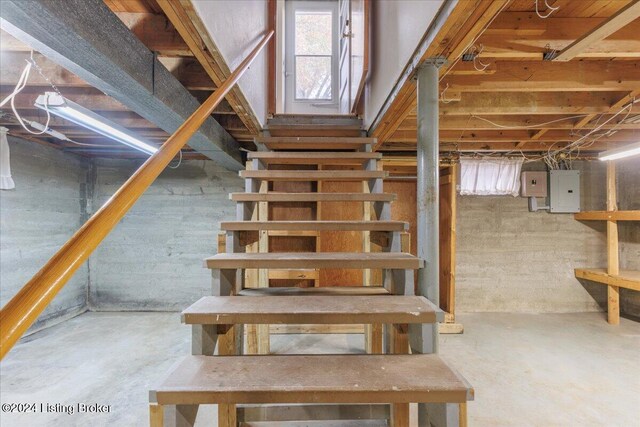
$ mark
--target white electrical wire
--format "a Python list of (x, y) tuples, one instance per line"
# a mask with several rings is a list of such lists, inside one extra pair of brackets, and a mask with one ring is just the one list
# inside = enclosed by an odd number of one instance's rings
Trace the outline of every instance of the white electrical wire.
[(539, 0), (535, 0), (535, 9), (536, 13), (541, 19), (545, 19), (547, 18), (557, 10), (561, 7), (554, 7), (550, 6), (547, 2), (547, 0), (544, 0), (544, 4), (547, 9), (549, 9), (549, 11), (546, 15), (542, 15), (539, 11), (539, 3), (538, 5)]
[(445, 94), (446, 92), (449, 88), (449, 84), (447, 83), (445, 88), (442, 90), (441, 95), (441, 99), (440, 101), (444, 104), (448, 104), (454, 101), (452, 100), (448, 100), (445, 98)]
[(171, 169), (176, 169), (181, 165), (183, 157), (183, 153), (181, 149), (179, 152), (179, 160), (177, 165), (175, 166), (168, 165), (167, 167)]
[(522, 126), (511, 126), (501, 125), (490, 120), (476, 115), (471, 115), (471, 117), (479, 120), (484, 121), (498, 128), (515, 130), (520, 129), (532, 129), (542, 127), (551, 124), (564, 121), (578, 118), (582, 118), (588, 116), (588, 114), (581, 115), (569, 116), (544, 123), (534, 124), (536, 125)]

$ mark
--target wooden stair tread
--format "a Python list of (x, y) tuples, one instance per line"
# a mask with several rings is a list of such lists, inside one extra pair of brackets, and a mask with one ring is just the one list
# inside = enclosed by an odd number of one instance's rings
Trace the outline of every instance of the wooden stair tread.
[(284, 152), (273, 151), (269, 152), (252, 152), (248, 153), (248, 160), (258, 159), (267, 164), (323, 164), (327, 163), (332, 164), (361, 164), (370, 160), (379, 160), (383, 157), (381, 153), (365, 152)]
[(373, 253), (319, 252), (284, 252), (280, 253), (224, 253), (215, 255), (205, 260), (205, 266), (209, 268), (224, 269), (277, 268), (277, 269), (290, 268), (296, 269), (300, 268), (349, 269), (417, 269), (423, 266), (422, 260), (410, 254), (385, 252)]
[(378, 296), (331, 296), (307, 295), (305, 296), (273, 296), (269, 298), (245, 298), (234, 296), (208, 296), (202, 298), (182, 312), (183, 322), (187, 324), (339, 324), (366, 324), (371, 323), (390, 324), (429, 323), (442, 322), (445, 314), (423, 296), (404, 296), (392, 295), (382, 298)]
[(353, 296), (361, 296), (365, 295), (372, 296), (390, 295), (389, 291), (385, 288), (381, 286), (323, 286), (319, 287), (280, 287), (258, 288), (246, 288), (241, 290), (237, 295), (244, 296), (285, 296), (308, 295), (330, 295)]
[(627, 210), (625, 211), (587, 211), (574, 214), (574, 218), (577, 220), (589, 220), (632, 221), (640, 221), (640, 210)]
[(574, 270), (576, 278), (586, 279), (594, 282), (612, 286), (616, 286), (634, 290), (640, 291), (640, 271), (628, 270), (620, 270), (618, 275), (612, 275), (608, 274), (606, 269), (602, 268), (579, 268)]
[(314, 170), (244, 170), (239, 172), (240, 177), (247, 179), (250, 178), (274, 181), (318, 181), (322, 180), (333, 181), (362, 181), (372, 179), (386, 178), (389, 172), (383, 171), (342, 170), (324, 170), (320, 171)]
[(473, 388), (438, 356), (433, 354), (415, 354), (411, 355), (275, 355), (253, 356), (187, 356), (175, 365), (169, 375), (152, 393), (160, 405), (182, 404), (253, 403), (386, 403), (439, 402), (462, 403), (473, 399)]
[(290, 136), (277, 136), (273, 137), (255, 137), (256, 143), (264, 144), (268, 149), (275, 150), (357, 150), (368, 146), (372, 146), (376, 143), (376, 138), (360, 137), (320, 136), (306, 136), (302, 137)]
[(376, 201), (389, 202), (396, 200), (396, 194), (378, 193), (314, 193), (310, 192), (306, 193), (296, 193), (270, 192), (268, 193), (231, 193), (230, 199), (237, 202), (243, 202), (247, 201), (252, 202), (315, 202), (319, 201), (324, 202), (355, 201), (372, 202)]
[(322, 231), (326, 230), (337, 231), (404, 231), (409, 229), (409, 223), (400, 221), (357, 221), (349, 220), (339, 221), (319, 220), (315, 221), (226, 221), (220, 223), (221, 230), (230, 231), (248, 231), (271, 230), (307, 230)]

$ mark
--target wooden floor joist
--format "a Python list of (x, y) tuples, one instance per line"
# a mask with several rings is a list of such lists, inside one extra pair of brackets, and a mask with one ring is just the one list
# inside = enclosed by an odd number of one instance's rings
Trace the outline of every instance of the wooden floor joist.
[(382, 153), (364, 152), (302, 152), (252, 152), (248, 153), (247, 158), (251, 160), (257, 159), (266, 164), (362, 164), (370, 160), (378, 160), (382, 158)]

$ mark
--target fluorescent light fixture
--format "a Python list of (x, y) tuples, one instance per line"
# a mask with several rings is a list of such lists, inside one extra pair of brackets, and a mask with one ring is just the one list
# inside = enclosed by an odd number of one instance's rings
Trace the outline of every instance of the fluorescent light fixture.
[(149, 154), (153, 154), (158, 151), (157, 147), (146, 143), (128, 134), (127, 129), (83, 107), (68, 100), (55, 92), (47, 92), (43, 95), (39, 95), (35, 103), (35, 106), (76, 124), (86, 128), (121, 143)]
[(598, 157), (601, 161), (615, 160), (633, 156), (640, 155), (640, 143), (636, 143), (625, 146), (601, 152)]

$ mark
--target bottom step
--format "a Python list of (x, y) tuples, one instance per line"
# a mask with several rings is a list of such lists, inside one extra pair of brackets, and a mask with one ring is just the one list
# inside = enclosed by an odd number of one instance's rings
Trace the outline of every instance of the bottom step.
[(446, 403), (462, 403), (473, 399), (473, 388), (437, 355), (429, 354), (409, 355), (336, 355), (220, 356), (188, 356), (178, 363), (163, 383), (152, 393), (159, 405), (192, 404), (285, 403), (425, 403), (429, 402)]
[(248, 288), (242, 289), (238, 294), (242, 296), (273, 296), (296, 295), (358, 295), (362, 296), (371, 295), (391, 295), (383, 286), (324, 286), (322, 287), (281, 287), (259, 288)]

